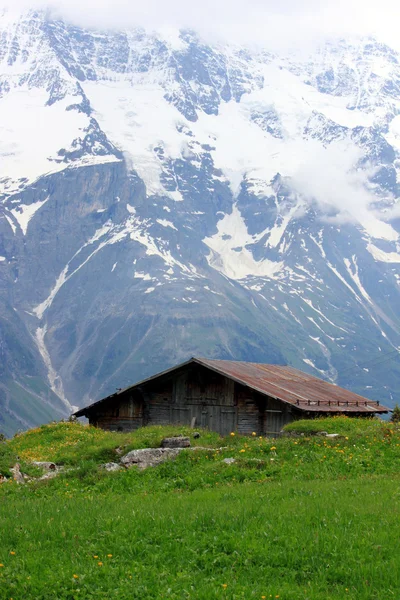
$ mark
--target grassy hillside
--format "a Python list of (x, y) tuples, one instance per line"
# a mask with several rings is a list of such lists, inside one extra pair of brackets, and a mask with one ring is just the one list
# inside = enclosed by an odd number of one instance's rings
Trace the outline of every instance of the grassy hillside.
[[(361, 600), (400, 598), (399, 540), (400, 478), (399, 473), (400, 429), (384, 422), (336, 418), (290, 424), (292, 435), (277, 440), (231, 436), (223, 439), (211, 432), (201, 432), (200, 438), (191, 442), (207, 449), (182, 452), (177, 459), (143, 471), (134, 468), (110, 474), (99, 468), (100, 463), (118, 459), (117, 448), (125, 452), (133, 448), (158, 447), (164, 435), (194, 432), (181, 427), (148, 427), (131, 434), (108, 433), (74, 423), (61, 423), (37, 428), (0, 445), (0, 472), (7, 476), (18, 456), (24, 472), (37, 476), (40, 472), (30, 464), (32, 460), (51, 460), (66, 467), (56, 479), (19, 485), (9, 482), (0, 484), (0, 600), (37, 599), (202, 599), (243, 599), (318, 600), (352, 598)], [(339, 438), (314, 437), (311, 430), (339, 433)], [(235, 464), (224, 464), (223, 458), (235, 458)]]

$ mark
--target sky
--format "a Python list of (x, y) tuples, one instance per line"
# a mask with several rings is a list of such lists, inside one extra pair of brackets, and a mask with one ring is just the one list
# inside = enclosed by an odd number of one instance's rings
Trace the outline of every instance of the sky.
[[(252, 43), (286, 47), (308, 45), (326, 37), (333, 37), (352, 34), (357, 35), (375, 35), (393, 45), (399, 46), (398, 25), (400, 21), (400, 3), (392, 0), (278, 0), (203, 0), (196, 2), (184, 0), (95, 0), (12, 0), (13, 8), (40, 7), (50, 7), (66, 19), (80, 25), (107, 28), (123, 28), (138, 25), (153, 29), (180, 27), (189, 27), (197, 30), (205, 36), (210, 36), (240, 43)], [(9, 5), (11, 0), (0, 0), (0, 8)]]

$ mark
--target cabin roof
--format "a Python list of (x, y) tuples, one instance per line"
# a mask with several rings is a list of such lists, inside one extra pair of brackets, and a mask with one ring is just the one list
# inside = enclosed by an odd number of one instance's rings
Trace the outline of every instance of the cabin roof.
[(162, 377), (190, 364), (198, 364), (227, 377), (253, 390), (291, 405), (302, 411), (313, 412), (340, 413), (388, 413), (390, 409), (377, 402), (373, 401), (340, 387), (288, 366), (273, 365), (225, 360), (215, 360), (200, 358), (193, 358), (188, 361), (136, 383), (82, 409), (75, 413), (76, 417), (86, 416), (95, 407), (112, 398), (116, 398), (127, 391), (135, 389), (151, 381)]

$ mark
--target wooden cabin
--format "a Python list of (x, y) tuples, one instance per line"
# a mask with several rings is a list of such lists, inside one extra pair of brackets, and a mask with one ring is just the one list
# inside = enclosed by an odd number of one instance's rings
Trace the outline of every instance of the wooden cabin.
[(75, 413), (75, 417), (87, 417), (91, 425), (109, 430), (127, 432), (148, 424), (183, 424), (210, 429), (225, 435), (235, 431), (241, 434), (274, 435), (280, 432), (284, 425), (298, 418), (311, 418), (331, 414), (343, 414), (355, 416), (368, 416), (390, 412), (388, 408), (344, 389), (290, 367), (230, 361), (192, 358), (191, 360), (119, 391)]

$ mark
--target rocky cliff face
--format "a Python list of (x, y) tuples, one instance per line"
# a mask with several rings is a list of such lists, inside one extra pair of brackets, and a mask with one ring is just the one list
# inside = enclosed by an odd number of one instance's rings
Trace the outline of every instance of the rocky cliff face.
[(84, 30), (44, 18), (43, 13), (3, 14), (0, 19), (0, 358), (0, 429), (7, 433), (69, 413), (72, 405), (80, 406), (192, 355), (289, 364), (393, 405), (400, 380), (400, 242), (399, 178), (400, 158), (400, 57), (387, 47), (370, 40), (330, 45), (305, 61), (232, 47), (206, 45), (192, 32), (181, 32), (168, 39), (139, 30), (114, 34)]

